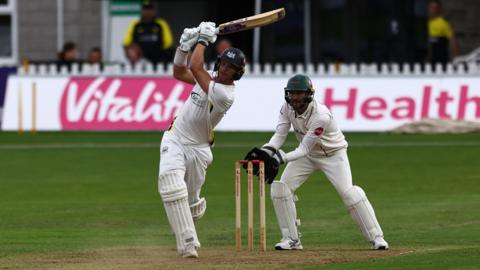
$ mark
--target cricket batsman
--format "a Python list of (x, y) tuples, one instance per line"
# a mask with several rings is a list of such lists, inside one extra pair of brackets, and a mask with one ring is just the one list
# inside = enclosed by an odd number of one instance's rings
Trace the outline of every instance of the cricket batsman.
[[(383, 233), (371, 204), (362, 188), (352, 184), (352, 178), (347, 151), (347, 142), (328, 108), (314, 100), (314, 90), (310, 78), (304, 75), (298, 74), (289, 79), (284, 91), (285, 101), (280, 111), (278, 123), (274, 134), (269, 141), (259, 149), (255, 148), (247, 154), (246, 159), (258, 159), (266, 156), (267, 164), (287, 164), (280, 181), (273, 181), (271, 187), (271, 197), (283, 239), (274, 246), (278, 250), (303, 250), (298, 229), (300, 222), (297, 218), (295, 192), (307, 179), (314, 171), (322, 171), (326, 176), (340, 196), (354, 221), (360, 229), (363, 235), (375, 250), (384, 250), (389, 248), (388, 243), (384, 240)], [(293, 127), (296, 137), (300, 144), (295, 150), (286, 153), (280, 149), (286, 139), (291, 125)], [(272, 181), (278, 170), (272, 175), (266, 175), (267, 181)]]
[[(234, 102), (235, 81), (240, 79), (244, 73), (245, 57), (242, 51), (236, 48), (228, 48), (218, 57), (217, 62), (213, 71), (205, 71), (204, 66), (204, 53), (207, 46), (214, 43), (217, 37), (215, 23), (211, 22), (202, 22), (198, 28), (184, 28), (174, 59), (174, 78), (194, 86), (189, 97), (167, 131), (163, 135), (160, 147), (160, 158), (158, 184), (158, 189), (163, 202), (170, 226), (176, 237), (177, 249), (179, 255), (186, 258), (198, 258), (197, 250), (200, 246), (194, 223), (204, 215), (207, 206), (206, 199), (200, 196), (201, 188), (205, 181), (206, 170), (213, 159), (211, 149), (213, 142), (213, 129), (221, 120)], [(190, 57), (191, 47), (195, 47)]]

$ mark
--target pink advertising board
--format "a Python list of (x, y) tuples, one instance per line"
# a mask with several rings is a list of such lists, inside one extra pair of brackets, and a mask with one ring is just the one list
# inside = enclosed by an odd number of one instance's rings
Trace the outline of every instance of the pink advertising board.
[[(9, 83), (8, 98), (16, 100), (5, 114), (5, 128), (11, 127), (9, 124), (11, 119), (18, 118), (18, 111), (22, 112), (24, 128), (28, 128), (35, 124), (39, 130), (45, 129), (56, 130), (164, 130), (169, 126), (175, 115), (187, 99), (193, 86), (178, 81), (172, 78), (112, 77), (68, 77), (70, 78), (52, 79), (33, 78), (25, 79), (12, 79)], [(34, 106), (36, 115), (31, 111)], [(37, 123), (31, 123), (34, 119)]]

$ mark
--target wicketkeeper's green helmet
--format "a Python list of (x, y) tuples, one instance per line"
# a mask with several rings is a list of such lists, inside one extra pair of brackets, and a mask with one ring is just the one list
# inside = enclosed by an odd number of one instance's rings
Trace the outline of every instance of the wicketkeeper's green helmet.
[(285, 100), (289, 103), (290, 103), (290, 99), (287, 93), (292, 91), (299, 92), (303, 92), (303, 91), (307, 92), (307, 96), (305, 97), (305, 101), (306, 103), (310, 103), (313, 99), (313, 97), (315, 90), (309, 77), (305, 75), (301, 74), (296, 74), (288, 80), (287, 85), (284, 89), (285, 91)]

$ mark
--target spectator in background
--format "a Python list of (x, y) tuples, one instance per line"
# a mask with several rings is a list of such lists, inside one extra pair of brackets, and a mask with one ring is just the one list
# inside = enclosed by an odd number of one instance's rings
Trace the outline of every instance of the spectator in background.
[(428, 59), (430, 63), (440, 63), (445, 64), (450, 61), (454, 57), (458, 55), (458, 46), (453, 29), (447, 20), (446, 21), (442, 14), (442, 5), (440, 0), (430, 0), (428, 7), (429, 18), (428, 25), (429, 40), (428, 45)]
[(228, 39), (225, 38), (218, 40), (215, 47), (216, 56), (221, 56), (225, 49), (233, 47), (231, 41)]
[(142, 5), (142, 13), (141, 18), (134, 21), (130, 24), (124, 38), (124, 47), (125, 49), (134, 42), (138, 44), (142, 50), (143, 55), (146, 59), (154, 64), (161, 62), (171, 61), (173, 39), (169, 24), (164, 19), (157, 17), (153, 4), (151, 2), (145, 1)]
[(232, 43), (229, 39), (225, 38), (223, 38), (216, 41), (214, 49), (207, 52), (208, 56), (208, 62), (210, 63), (214, 63), (216, 62), (218, 57), (222, 54), (225, 49), (233, 47)]
[(97, 64), (101, 65), (102, 63), (102, 50), (98, 47), (94, 47), (90, 49), (90, 50), (87, 57), (87, 63), (90, 64)]
[(143, 57), (142, 49), (141, 48), (138, 44), (133, 42), (133, 43), (126, 47), (125, 52), (126, 52), (126, 56), (130, 65), (135, 65), (147, 63)]
[(63, 46), (62, 50), (58, 55), (58, 57), (57, 66), (60, 71), (61, 67), (66, 66), (68, 70), (72, 70), (71, 69), (72, 64), (77, 63), (77, 58), (78, 54), (76, 45), (75, 43), (70, 41), (71, 42), (66, 42)]

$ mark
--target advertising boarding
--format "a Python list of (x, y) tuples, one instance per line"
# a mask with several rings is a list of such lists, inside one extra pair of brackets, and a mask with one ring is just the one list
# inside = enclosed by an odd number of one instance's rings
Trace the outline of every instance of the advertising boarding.
[[(8, 81), (2, 125), (3, 130), (91, 131), (117, 131), (166, 130), (188, 98), (193, 86), (168, 77), (67, 77), (11, 76)], [(480, 122), (480, 79), (473, 77), (432, 77), (312, 77), (316, 101), (327, 104), (343, 131), (387, 131), (406, 123), (427, 118), (476, 121)], [(284, 90), (288, 77), (264, 77), (246, 76), (236, 83), (234, 104), (215, 130), (234, 131), (274, 131), (279, 111), (284, 101)]]

